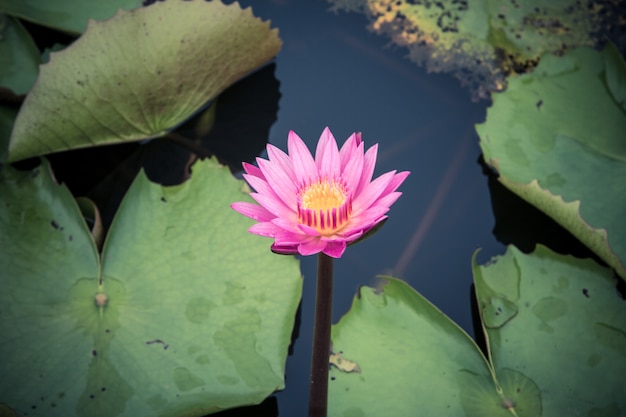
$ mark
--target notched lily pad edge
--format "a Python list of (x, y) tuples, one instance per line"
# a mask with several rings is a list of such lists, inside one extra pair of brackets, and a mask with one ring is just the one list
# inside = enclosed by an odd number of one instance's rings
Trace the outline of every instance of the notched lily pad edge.
[[(620, 278), (626, 281), (626, 267), (618, 254), (613, 251), (609, 243), (607, 230), (603, 228), (594, 228), (585, 221), (580, 213), (581, 200), (566, 202), (561, 195), (556, 195), (541, 187), (537, 178), (526, 184), (520, 184), (499, 174), (498, 181), (528, 203), (539, 209), (568, 231), (615, 271)], [(561, 216), (554, 216), (551, 207), (558, 208), (567, 215)], [(487, 162), (499, 172), (498, 163), (491, 160)]]
[[(83, 44), (98, 39), (99, 31), (118, 25), (123, 28), (133, 19), (146, 18), (147, 10), (155, 13), (154, 5), (127, 10), (119, 9), (111, 18), (103, 20), (88, 19), (87, 30), (67, 48), (51, 53), (49, 62), (41, 66), (39, 73), (17, 116), (9, 140), (7, 160), (13, 162), (36, 156), (68, 150), (123, 143), (159, 138), (171, 132), (203, 109), (229, 86), (257, 71), (275, 58), (282, 46), (278, 28), (271, 28), (271, 20), (265, 20), (254, 15), (251, 7), (242, 8), (238, 2), (231, 3), (211, 2), (210, 6), (214, 8), (220, 6), (222, 10), (238, 13), (236, 17), (248, 26), (253, 22), (254, 30), (267, 32), (265, 38), (257, 40), (258, 55), (239, 58), (236, 65), (229, 71), (214, 78), (220, 82), (212, 84), (202, 102), (192, 112), (167, 116), (175, 121), (162, 117), (155, 126), (151, 118), (147, 123), (138, 123), (133, 119), (129, 119), (122, 130), (115, 124), (107, 124), (107, 118), (97, 121), (116, 134), (102, 136), (84, 131), (78, 136), (89, 138), (78, 142), (73, 132), (68, 142), (66, 135), (54, 133), (51, 138), (55, 140), (50, 144), (50, 134), (59, 128), (59, 123), (48, 124), (48, 120), (58, 119), (49, 115), (55, 106), (41, 105), (58, 85), (52, 81), (59, 75), (56, 68), (60, 65), (67, 67), (69, 62), (75, 64), (67, 57), (80, 58), (84, 51)], [(99, 83), (87, 82), (84, 74), (93, 75), (93, 68), (89, 67), (85, 70), (81, 69), (83, 76), (74, 82), (82, 88), (87, 85), (92, 89), (100, 87)], [(182, 2), (206, 7), (208, 3), (199, 0)], [(89, 122), (79, 123), (78, 128), (91, 127)], [(50, 132), (43, 140), (40, 131), (46, 129)], [(89, 111), (93, 110), (90, 102), (84, 107)], [(36, 118), (30, 114), (35, 111), (40, 111)], [(181, 2), (169, 0), (169, 5)], [(34, 120), (22, 120), (28, 116)], [(75, 87), (72, 80), (68, 85)], [(184, 105), (176, 109), (186, 109)], [(141, 96), (140, 105), (145, 97)], [(73, 121), (67, 125), (77, 124)], [(67, 79), (73, 79), (70, 75)]]

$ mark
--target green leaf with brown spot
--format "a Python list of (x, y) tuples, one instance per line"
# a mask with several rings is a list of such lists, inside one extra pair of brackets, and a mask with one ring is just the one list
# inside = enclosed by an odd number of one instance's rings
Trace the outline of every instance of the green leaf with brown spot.
[[(497, 391), (492, 369), (476, 344), (465, 332), (422, 296), (402, 281), (385, 277), (386, 283), (379, 289), (361, 287), (351, 309), (332, 329), (333, 351), (350, 360), (353, 365), (358, 367), (359, 372), (348, 372), (336, 364), (331, 367), (329, 393), (329, 416), (373, 416), (402, 417), (414, 415), (480, 416), (506, 417), (511, 415), (506, 408), (506, 396), (510, 392), (507, 385), (504, 395)], [(536, 409), (537, 393), (529, 390), (515, 398), (528, 409)], [(531, 413), (518, 416), (536, 416)], [(337, 362), (331, 356), (331, 363)]]
[(253, 16), (250, 9), (242, 10), (238, 4), (225, 5), (219, 2), (169, 0), (131, 11), (120, 11), (110, 20), (99, 22), (91, 21), (84, 35), (63, 51), (52, 53), (50, 62), (42, 66), (38, 80), (22, 106), (12, 133), (9, 150), (9, 160), (14, 161), (30, 157), (69, 149), (133, 141), (162, 136), (192, 116), (227, 87), (273, 58), (279, 51), (281, 43), (276, 29), (270, 29), (269, 24)]
[[(335, 365), (331, 367), (329, 386), (329, 416), (371, 416), (404, 417), (414, 415), (437, 415), (441, 413), (451, 416), (464, 415), (461, 386), (467, 386), (469, 401), (480, 391), (481, 414), (472, 414), (476, 416), (506, 416), (502, 409), (497, 413), (499, 398), (486, 360), (470, 337), (427, 300), (405, 283), (388, 277), (386, 283), (380, 289), (361, 287), (352, 304), (352, 308), (332, 329), (333, 351), (347, 358), (359, 368), (360, 372), (347, 372)], [(486, 406), (494, 403), (496, 407)]]
[(264, 238), (246, 232), (253, 222), (230, 209), (232, 201), (253, 201), (242, 189), (243, 182), (233, 178), (228, 168), (218, 165), (214, 159), (195, 163), (190, 180), (180, 185), (165, 187), (150, 182), (141, 172), (123, 199), (100, 256), (76, 202), (65, 186), (56, 184), (45, 161), (32, 171), (18, 171), (5, 164), (0, 172), (0, 283), (0, 414), (4, 416), (3, 406), (18, 415), (73, 416), (129, 416), (198, 417), (229, 408), (258, 403), (284, 385), (285, 363), (302, 286), (298, 262), (294, 257), (273, 255)]
[(626, 69), (623, 60), (613, 46), (609, 45), (601, 52), (585, 48), (578, 49), (563, 56), (544, 56), (534, 72), (511, 79), (507, 91), (494, 95), (493, 106), (489, 109), (486, 121), (476, 127), (481, 139), (480, 143), (486, 161), (498, 171), (500, 181), (511, 190), (550, 216), (569, 231), (626, 279), (626, 197), (626, 111), (624, 107)]
[[(541, 403), (538, 412), (527, 414), (550, 416), (563, 414), (565, 410), (575, 410), (582, 415), (623, 415), (626, 411), (623, 377), (626, 373), (626, 312), (623, 299), (616, 289), (617, 279), (610, 270), (589, 259), (581, 259), (556, 254), (539, 244), (535, 251), (528, 256), (511, 245), (505, 255), (495, 258), (489, 265), (473, 267), (478, 303), (492, 361), (500, 382), (504, 385), (500, 370), (507, 369), (510, 374), (521, 373), (531, 380), (540, 392)], [(493, 294), (511, 301), (518, 313), (503, 325), (495, 328), (487, 325), (491, 312), (488, 305)], [(518, 381), (512, 380), (510, 394), (536, 389), (523, 379)], [(614, 414), (600, 414), (601, 409), (617, 410)]]
[[(598, 265), (593, 261), (559, 255), (539, 245), (534, 253), (527, 255), (510, 246), (506, 254), (482, 266), (474, 265), (474, 278), (478, 304), (489, 353), (486, 358), (468, 335), (422, 296), (402, 281), (390, 278), (378, 289), (362, 287), (350, 310), (332, 329), (333, 350), (329, 398), (330, 416), (390, 417), (423, 416), (512, 417), (560, 416), (567, 410), (575, 410), (582, 415), (620, 415), (626, 412), (626, 398), (623, 394), (623, 376), (626, 372), (626, 319), (624, 301), (616, 290), (617, 279), (610, 269)], [(357, 372), (348, 372), (336, 363), (337, 353), (359, 367)]]

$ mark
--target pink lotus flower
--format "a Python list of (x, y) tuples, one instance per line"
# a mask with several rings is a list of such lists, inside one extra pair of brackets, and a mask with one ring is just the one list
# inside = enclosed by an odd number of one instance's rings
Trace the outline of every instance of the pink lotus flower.
[(289, 156), (271, 144), (267, 145), (268, 160), (257, 158), (258, 168), (248, 163), (243, 164), (245, 180), (256, 190), (251, 195), (260, 205), (244, 202), (232, 203), (233, 209), (259, 222), (248, 229), (252, 233), (276, 239), (271, 249), (276, 253), (309, 255), (321, 252), (336, 258), (341, 257), (347, 245), (357, 240), (385, 219), (390, 207), (402, 194), (395, 191), (408, 175), (408, 171), (397, 173), (393, 171), (384, 174), (372, 181), (377, 153), (377, 144), (365, 151), (360, 133), (352, 134), (340, 150), (329, 128), (325, 128), (319, 140), (314, 159), (305, 144), (295, 132), (290, 131), (288, 139)]

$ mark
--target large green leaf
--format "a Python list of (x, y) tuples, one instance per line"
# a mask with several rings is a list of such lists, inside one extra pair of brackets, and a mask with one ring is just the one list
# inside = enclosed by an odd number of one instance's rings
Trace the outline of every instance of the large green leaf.
[[(485, 393), (491, 402), (498, 403), (498, 397), (493, 388), (493, 381), (485, 359), (469, 336), (425, 299), (402, 281), (390, 279), (380, 292), (373, 288), (361, 287), (350, 311), (332, 329), (333, 351), (341, 355), (343, 364), (347, 361), (355, 362), (359, 371), (348, 372), (351, 366), (344, 371), (338, 367), (332, 367), (329, 391), (329, 408), (331, 416), (387, 416), (404, 416), (436, 415), (435, 410), (440, 410), (441, 415), (452, 416), (463, 415), (462, 393), (461, 387), (466, 379), (473, 381), (477, 392)], [(484, 415), (499, 416), (488, 413), (494, 409), (484, 408)]]
[(565, 410), (589, 416), (613, 416), (626, 415), (626, 397), (624, 393), (624, 376), (626, 372), (626, 311), (623, 299), (616, 289), (616, 280), (610, 269), (600, 266), (592, 260), (558, 255), (539, 245), (532, 255), (526, 255), (511, 246), (505, 255), (497, 259), (495, 264), (474, 267), (474, 273), (478, 302), (491, 353), (493, 365), (496, 370), (506, 369), (526, 375), (541, 389), (542, 409), (545, 416), (563, 415)]
[(233, 179), (228, 169), (210, 160), (196, 163), (191, 179), (179, 186), (163, 187), (152, 183), (141, 173), (126, 194), (111, 228), (100, 259), (75, 202), (67, 189), (54, 183), (46, 163), (32, 171), (22, 172), (5, 166), (0, 175), (0, 256), (2, 289), (0, 296), (0, 405), (20, 415), (73, 416), (197, 416), (240, 405), (257, 403), (283, 385), (284, 367), (295, 314), (301, 292), (301, 280), (297, 261), (292, 257), (279, 257), (270, 252), (264, 239), (246, 232), (252, 222), (231, 210), (230, 202), (250, 199), (242, 190), (243, 182)]
[(510, 246), (507, 254), (486, 265), (474, 267), (477, 295), (488, 337), (487, 342), (493, 364), (485, 358), (470, 337), (419, 294), (402, 281), (387, 278), (387, 283), (379, 289), (362, 287), (350, 310), (332, 330), (333, 349), (342, 359), (331, 371), (329, 406), (331, 416), (467, 416), (471, 417), (500, 416), (534, 417), (563, 415), (564, 410), (577, 410), (583, 415), (616, 415), (626, 412), (626, 402), (621, 381), (626, 371), (626, 316), (609, 269), (596, 265), (593, 261), (558, 255), (543, 247), (527, 256)]
[(585, 48), (578, 49), (562, 57), (545, 55), (534, 72), (512, 79), (506, 92), (494, 95), (494, 102), (484, 123), (476, 126), (485, 160), (497, 170), (504, 185), (547, 214), (567, 229), (626, 279), (626, 197), (626, 113), (623, 105), (626, 91), (624, 62), (615, 49), (611, 45), (601, 52)]
[(11, 17), (0, 13), (0, 88), (6, 88), (19, 95), (27, 93), (34, 83), (38, 73), (38, 67), (41, 61), (36, 45), (30, 36), (17, 19)]
[(227, 87), (276, 55), (281, 46), (277, 30), (270, 30), (269, 24), (254, 17), (250, 9), (242, 10), (238, 4), (225, 5), (219, 2), (169, 0), (128, 12), (122, 10), (112, 19), (102, 22), (91, 22), (85, 34), (65, 50), (51, 54), (51, 62), (42, 66), (38, 80), (25, 101), (16, 121), (9, 148), (9, 159), (13, 161), (67, 149), (131, 141), (160, 136), (179, 125)]
[(75, 33), (83, 32), (90, 18), (101, 20), (111, 18), (118, 9), (132, 9), (141, 6), (143, 0), (109, 0), (105, 1), (95, 0), (59, 0), (43, 2), (39, 0), (0, 0), (0, 11), (46, 26), (68, 32)]

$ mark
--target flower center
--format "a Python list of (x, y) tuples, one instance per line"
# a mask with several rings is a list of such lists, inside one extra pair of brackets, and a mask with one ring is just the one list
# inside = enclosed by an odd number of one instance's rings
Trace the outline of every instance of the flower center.
[(343, 183), (332, 180), (319, 180), (308, 185), (299, 192), (298, 215), (300, 223), (313, 228), (320, 232), (320, 234), (328, 236), (333, 234), (342, 228), (349, 220), (352, 208), (350, 196)]

